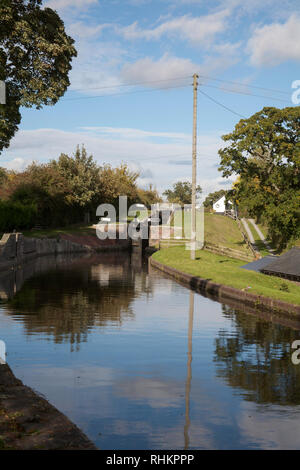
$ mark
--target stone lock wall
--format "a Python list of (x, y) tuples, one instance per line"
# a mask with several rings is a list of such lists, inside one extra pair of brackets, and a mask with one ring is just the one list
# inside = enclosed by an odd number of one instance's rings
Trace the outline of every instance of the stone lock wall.
[(26, 238), (20, 233), (12, 233), (8, 234), (4, 234), (0, 242), (0, 269), (5, 269), (33, 258), (44, 255), (53, 255), (65, 253), (76, 253), (89, 251), (89, 248), (71, 241), (62, 239), (51, 239), (43, 238), (39, 239), (33, 238)]

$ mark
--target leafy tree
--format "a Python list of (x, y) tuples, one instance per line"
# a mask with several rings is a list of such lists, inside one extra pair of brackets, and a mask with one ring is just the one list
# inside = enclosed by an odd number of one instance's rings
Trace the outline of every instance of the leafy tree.
[(229, 196), (249, 211), (249, 215), (264, 218), (269, 228), (269, 234), (273, 241), (281, 247), (285, 245), (290, 238), (300, 235), (300, 122), (300, 107), (288, 107), (283, 109), (271, 108), (265, 108), (248, 119), (242, 119), (236, 126), (232, 133), (223, 136), (223, 140), (229, 144), (226, 148), (219, 150), (221, 161), (220, 171), (227, 177), (234, 174), (240, 175), (240, 179)]
[(0, 187), (6, 182), (8, 177), (7, 170), (4, 168), (0, 167)]
[[(187, 204), (191, 204), (192, 196), (192, 185), (190, 182), (186, 181), (179, 181), (174, 184), (173, 185), (173, 190), (171, 189), (167, 190), (163, 193), (167, 198), (168, 202), (173, 203), (178, 203), (182, 205)], [(196, 188), (196, 195), (199, 195), (202, 191), (201, 187), (198, 185)]]
[(92, 155), (88, 156), (84, 146), (81, 147), (77, 146), (74, 156), (69, 156), (66, 154), (61, 154), (58, 160), (51, 160), (50, 165), (57, 170), (67, 182), (70, 189), (67, 199), (68, 202), (82, 208), (90, 209), (98, 193), (99, 179), (99, 168)]
[(19, 202), (28, 205), (34, 205), (37, 209), (37, 213), (35, 223), (47, 226), (52, 226), (63, 225), (69, 221), (74, 221), (74, 211), (71, 204), (68, 200), (68, 196), (71, 190), (67, 180), (50, 164), (39, 164), (33, 163), (23, 172), (18, 174), (12, 179), (8, 181), (5, 193), (8, 198), (13, 202)]
[[(61, 226), (73, 223), (82, 222), (84, 217), (88, 224), (90, 215), (94, 216), (96, 221), (96, 207), (102, 203), (112, 203), (118, 209), (119, 196), (127, 195), (129, 205), (139, 201), (143, 198), (154, 199), (158, 196), (156, 191), (150, 188), (148, 192), (139, 189), (136, 182), (139, 174), (130, 170), (126, 164), (122, 164), (118, 167), (114, 168), (106, 164), (99, 166), (92, 155), (88, 156), (85, 148), (77, 146), (74, 155), (61, 154), (58, 160), (53, 160), (45, 164), (33, 163), (21, 172), (6, 171), (0, 168), (0, 198), (5, 201), (13, 203), (24, 204), (28, 207), (36, 207), (36, 212), (29, 212), (35, 215), (35, 224), (46, 226)], [(6, 204), (3, 208), (3, 225), (5, 225), (6, 215), (10, 206)], [(16, 215), (19, 210), (17, 206)]]
[(204, 202), (204, 207), (209, 208), (207, 207), (212, 207), (215, 202), (219, 200), (222, 196), (227, 195), (228, 191), (221, 189), (221, 190), (210, 193), (209, 193)]
[(107, 164), (103, 165), (100, 170), (99, 194), (101, 202), (113, 204), (117, 209), (118, 205), (118, 197), (123, 195), (128, 197), (128, 204), (130, 205), (138, 201), (138, 190), (136, 182), (139, 175), (138, 172), (131, 171), (127, 165), (123, 163), (118, 167), (114, 168)]
[(153, 188), (151, 184), (150, 184), (148, 189), (139, 189), (138, 192), (138, 197), (139, 201), (145, 205), (146, 207), (150, 208), (152, 204), (159, 203), (157, 202), (162, 202), (162, 200), (158, 193), (156, 189)]
[(21, 119), (20, 106), (30, 107), (34, 106), (38, 109), (45, 105), (54, 105), (65, 92), (69, 84), (68, 74), (71, 68), (72, 58), (76, 56), (76, 51), (73, 45), (75, 41), (66, 34), (63, 22), (56, 12), (49, 8), (41, 9), (42, 0), (1, 0), (0, 9), (1, 26), (0, 31), (0, 79), (6, 83), (7, 101), (5, 105), (0, 105), (0, 151), (9, 146), (10, 140), (17, 130)]

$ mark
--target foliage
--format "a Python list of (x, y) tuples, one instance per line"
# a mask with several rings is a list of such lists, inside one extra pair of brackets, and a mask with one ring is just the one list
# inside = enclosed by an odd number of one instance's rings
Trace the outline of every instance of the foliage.
[(31, 228), (34, 224), (35, 219), (37, 210), (34, 204), (29, 205), (23, 204), (20, 202), (0, 201), (0, 232), (7, 232), (12, 231), (15, 229), (27, 229)]
[(145, 205), (146, 207), (151, 208), (151, 205), (157, 203), (162, 202), (162, 198), (159, 195), (156, 189), (153, 188), (151, 184), (150, 184), (148, 189), (139, 189), (138, 192), (138, 198), (139, 202)]
[(34, 204), (37, 209), (36, 224), (51, 226), (62, 223), (67, 223), (73, 219), (74, 212), (71, 206), (68, 202), (67, 197), (70, 191), (68, 183), (52, 165), (48, 164), (39, 164), (33, 163), (23, 172), (16, 175), (4, 188), (5, 195), (12, 201), (18, 201), (27, 204)]
[(206, 208), (212, 207), (215, 202), (219, 200), (222, 196), (226, 196), (228, 192), (228, 191), (222, 189), (208, 194), (203, 204)]
[(10, 140), (16, 132), (21, 119), (19, 110), (20, 106), (40, 108), (44, 105), (54, 105), (65, 92), (69, 84), (68, 74), (71, 68), (71, 59), (77, 55), (74, 46), (74, 40), (66, 34), (63, 22), (56, 12), (49, 8), (41, 8), (42, 0), (1, 0), (0, 11), (1, 22), (0, 37), (0, 80), (5, 80), (7, 92), (7, 103), (0, 106), (0, 151), (9, 145)]
[(136, 182), (139, 175), (138, 172), (131, 171), (127, 165), (124, 163), (115, 168), (108, 164), (103, 165), (100, 170), (99, 177), (99, 201), (112, 204), (117, 208), (118, 206), (118, 200), (119, 196), (123, 195), (128, 197), (128, 205), (130, 205), (137, 202), (138, 198), (138, 190)]
[[(173, 185), (173, 189), (169, 189), (164, 192), (163, 195), (167, 197), (168, 202), (173, 203), (177, 203), (182, 205), (187, 204), (191, 204), (192, 196), (192, 185), (190, 182), (186, 181), (179, 181), (174, 184)], [(196, 188), (196, 195), (198, 194), (199, 195), (202, 191), (201, 187), (198, 185)]]
[(265, 108), (248, 119), (242, 119), (236, 126), (232, 133), (223, 136), (223, 140), (229, 144), (226, 148), (220, 150), (221, 164), (220, 169), (226, 177), (237, 173), (241, 177), (230, 194), (243, 210), (247, 209), (248, 215), (259, 218), (263, 217), (269, 228), (269, 237), (282, 248), (292, 237), (297, 237), (300, 233), (300, 107), (289, 107), (284, 109), (270, 108)]
[[(130, 170), (126, 164), (122, 164), (118, 167), (114, 168), (109, 165), (98, 166), (92, 155), (88, 156), (84, 147), (77, 149), (72, 157), (62, 153), (57, 161), (53, 160), (45, 164), (33, 163), (22, 172), (12, 172), (0, 168), (0, 199), (7, 201), (16, 202), (36, 207), (35, 224), (47, 227), (57, 227), (82, 222), (87, 212), (96, 218), (96, 207), (102, 203), (112, 203), (117, 209), (119, 196), (124, 195), (128, 196), (128, 205), (138, 202), (141, 196), (156, 197), (156, 192), (151, 190), (149, 194), (138, 189), (136, 181), (139, 174)], [(14, 228), (19, 229), (17, 224)]]
[(52, 160), (49, 166), (53, 168), (61, 177), (63, 179), (67, 181), (68, 191), (66, 198), (67, 203), (81, 207), (90, 208), (98, 193), (99, 177), (99, 169), (91, 154), (89, 157), (83, 145), (81, 149), (77, 146), (75, 153), (73, 157), (66, 154), (61, 154), (58, 160)]

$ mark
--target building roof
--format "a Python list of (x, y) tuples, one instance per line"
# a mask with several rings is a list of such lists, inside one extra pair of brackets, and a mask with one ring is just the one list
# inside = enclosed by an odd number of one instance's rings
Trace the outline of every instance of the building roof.
[(269, 264), (263, 267), (262, 272), (279, 276), (287, 277), (296, 280), (300, 279), (300, 247), (294, 247), (286, 253), (277, 258)]
[(259, 272), (266, 266), (278, 258), (277, 256), (271, 255), (267, 255), (267, 256), (249, 263), (245, 265), (241, 266), (241, 268), (252, 271)]

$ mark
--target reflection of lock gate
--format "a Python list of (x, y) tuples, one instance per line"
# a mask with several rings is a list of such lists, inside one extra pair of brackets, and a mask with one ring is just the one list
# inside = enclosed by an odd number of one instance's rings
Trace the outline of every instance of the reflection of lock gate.
[(0, 364), (6, 364), (6, 343), (5, 345), (4, 341), (0, 340)]

